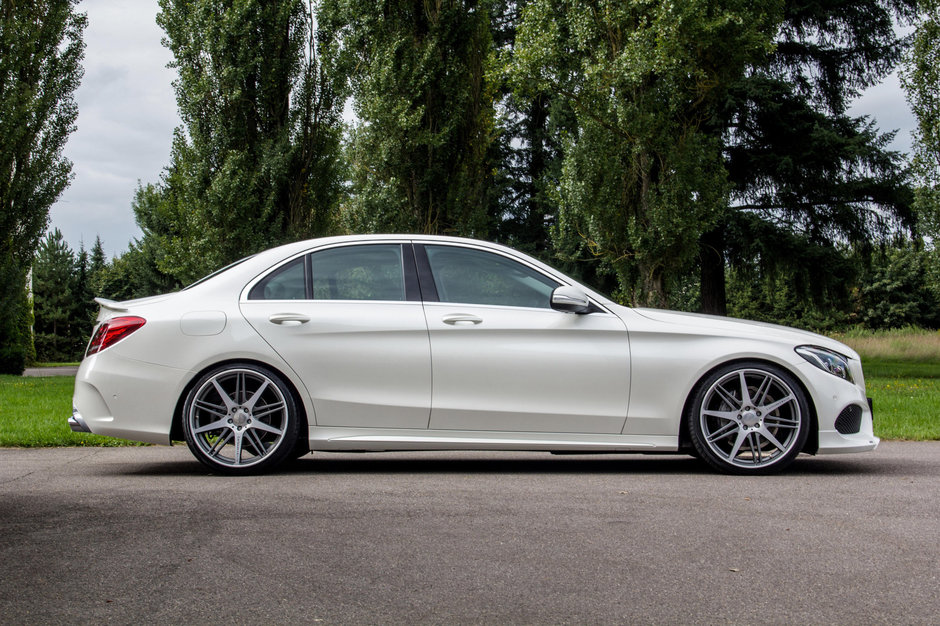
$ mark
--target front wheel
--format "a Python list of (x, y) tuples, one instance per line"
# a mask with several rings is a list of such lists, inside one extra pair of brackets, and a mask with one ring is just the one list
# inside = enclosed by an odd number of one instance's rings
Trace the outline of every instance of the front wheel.
[(269, 470), (281, 463), (294, 452), (299, 430), (299, 420), (297, 408), (290, 390), (281, 377), (265, 368), (250, 364), (229, 364), (210, 371), (200, 378), (187, 396), (183, 411), (183, 430), (188, 447), (197, 459), (209, 468), (222, 473), (240, 475)]
[(809, 408), (805, 394), (792, 376), (780, 368), (767, 363), (735, 363), (721, 368), (705, 378), (696, 390), (687, 419), (691, 440), (700, 457), (719, 471), (736, 474), (765, 474), (781, 471), (797, 457), (807, 440), (810, 424)]

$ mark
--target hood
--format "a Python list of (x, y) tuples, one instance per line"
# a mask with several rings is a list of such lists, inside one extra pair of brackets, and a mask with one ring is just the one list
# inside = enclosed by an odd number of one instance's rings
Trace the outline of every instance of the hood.
[(631, 310), (647, 319), (666, 324), (691, 327), (701, 332), (712, 332), (727, 335), (765, 338), (791, 344), (795, 347), (799, 345), (812, 345), (833, 350), (851, 358), (859, 359), (857, 353), (845, 344), (819, 334), (775, 324), (710, 315), (643, 308), (636, 308)]

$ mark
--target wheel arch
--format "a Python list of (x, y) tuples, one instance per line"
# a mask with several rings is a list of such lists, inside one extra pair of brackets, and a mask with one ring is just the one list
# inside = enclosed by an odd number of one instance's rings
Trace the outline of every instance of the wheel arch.
[(309, 437), (309, 426), (306, 406), (301, 395), (290, 377), (286, 375), (279, 368), (258, 359), (244, 358), (231, 358), (209, 364), (193, 375), (184, 387), (177, 400), (173, 415), (170, 434), (170, 441), (184, 441), (183, 424), (183, 409), (186, 399), (196, 384), (207, 372), (222, 366), (238, 364), (249, 364), (269, 370), (281, 378), (287, 386), (299, 411), (299, 425), (300, 429), (298, 433), (299, 440), (307, 444)]
[(759, 358), (742, 358), (719, 362), (702, 374), (691, 388), (684, 401), (679, 426), (679, 450), (686, 452), (692, 452), (694, 448), (689, 431), (689, 421), (690, 409), (695, 397), (707, 378), (720, 368), (743, 363), (760, 363), (783, 369), (791, 376), (805, 396), (809, 410), (810, 427), (807, 439), (801, 451), (814, 455), (817, 451), (819, 446), (819, 432), (817, 410), (814, 397), (798, 374), (791, 368), (783, 364), (771, 360)]

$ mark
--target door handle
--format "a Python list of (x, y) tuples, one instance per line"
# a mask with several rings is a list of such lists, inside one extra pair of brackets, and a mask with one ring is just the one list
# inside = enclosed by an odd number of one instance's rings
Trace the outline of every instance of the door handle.
[(291, 326), (303, 324), (309, 322), (310, 318), (305, 315), (297, 313), (276, 313), (269, 316), (269, 321), (274, 324), (281, 325)]
[(455, 314), (450, 314), (443, 316), (442, 320), (445, 324), (452, 325), (476, 325), (482, 323), (482, 319), (476, 316), (468, 314), (457, 313)]

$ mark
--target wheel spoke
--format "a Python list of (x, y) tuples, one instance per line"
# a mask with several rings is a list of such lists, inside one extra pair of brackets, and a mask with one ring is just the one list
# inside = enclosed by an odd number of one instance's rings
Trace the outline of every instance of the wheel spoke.
[(223, 417), (223, 418), (209, 424), (193, 429), (194, 434), (199, 434), (213, 430), (221, 429), (227, 427), (227, 418)]
[(753, 432), (749, 432), (746, 439), (750, 452), (752, 463), (759, 464), (761, 460), (760, 446), (755, 447), (755, 440)]
[(741, 390), (741, 400), (742, 406), (752, 406), (753, 404), (746, 378), (746, 372), (743, 370), (739, 372), (739, 383)]
[(761, 436), (768, 441), (782, 452), (786, 452), (786, 448), (764, 425), (759, 431)]
[(233, 437), (234, 433), (230, 430), (223, 435), (219, 437), (215, 443), (208, 451), (210, 456), (217, 456), (223, 447), (224, 448), (228, 441)]
[(799, 421), (793, 420), (788, 420), (781, 418), (771, 417), (764, 420), (765, 426), (769, 428), (786, 429), (797, 429), (799, 426)]
[(740, 400), (736, 398), (733, 394), (729, 392), (720, 385), (716, 385), (715, 391), (726, 404), (734, 409), (740, 408), (743, 405)]
[(264, 381), (260, 387), (255, 391), (252, 397), (245, 402), (245, 407), (250, 410), (253, 410), (256, 404), (260, 399), (270, 383), (268, 381)]
[(274, 434), (279, 436), (283, 434), (283, 429), (279, 429), (271, 425), (259, 420), (254, 420), (252, 424), (251, 423), (251, 428)]
[(770, 376), (765, 376), (761, 383), (756, 390), (754, 394), (754, 405), (760, 406), (765, 401), (771, 387), (772, 379)]
[(265, 447), (263, 443), (260, 439), (256, 432), (255, 433), (253, 428), (249, 430), (247, 430), (245, 434), (249, 442), (256, 451), (257, 456), (263, 456), (265, 453)]
[(720, 419), (734, 421), (738, 415), (738, 411), (725, 411), (707, 410), (703, 410), (702, 413), (706, 416), (718, 418)]
[(252, 415), (255, 419), (265, 417), (282, 410), (286, 407), (285, 402), (276, 402), (276, 403), (265, 405), (261, 407), (257, 410), (252, 412)]
[(234, 398), (236, 404), (240, 404), (244, 402), (245, 394), (245, 376), (244, 372), (238, 372), (236, 375), (236, 388)]
[(243, 442), (244, 436), (244, 431), (238, 431), (234, 432), (235, 446), (234, 465), (241, 465), (242, 459)]
[(212, 383), (216, 391), (219, 395), (224, 403), (227, 410), (228, 411), (236, 407), (236, 403), (222, 387), (217, 379), (213, 379)]
[(739, 430), (737, 438), (733, 446), (731, 451), (727, 455), (729, 460), (733, 461), (737, 456), (743, 443), (748, 437), (748, 433), (743, 430)]
[(726, 424), (713, 433), (711, 433), (707, 438), (707, 442), (712, 443), (724, 439), (734, 434), (738, 427), (737, 422), (731, 422)]
[(784, 398), (768, 405), (760, 408), (764, 414), (768, 414), (772, 413), (779, 408), (784, 405), (790, 402), (795, 400), (795, 397), (791, 394), (789, 394)]
[(195, 407), (219, 417), (227, 417), (227, 412), (225, 406), (199, 399), (194, 402)]

